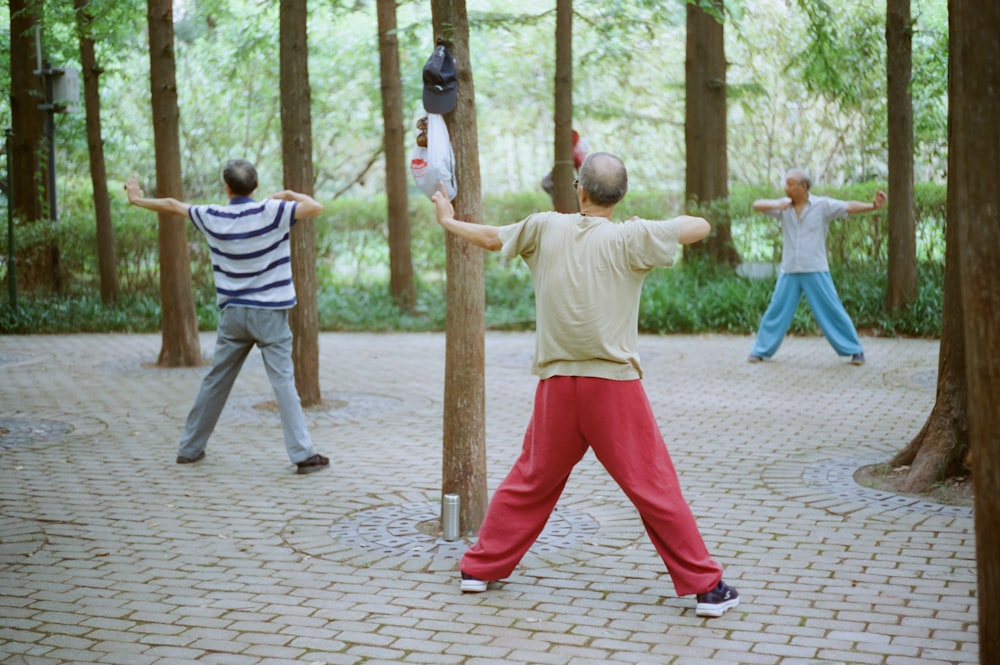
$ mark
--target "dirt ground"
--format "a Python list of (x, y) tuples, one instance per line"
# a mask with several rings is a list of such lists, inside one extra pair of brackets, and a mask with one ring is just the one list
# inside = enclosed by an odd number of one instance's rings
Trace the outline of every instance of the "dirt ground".
[(970, 477), (951, 478), (934, 484), (926, 493), (910, 493), (902, 491), (902, 487), (910, 467), (906, 466), (893, 469), (888, 464), (877, 464), (859, 468), (854, 477), (856, 482), (865, 487), (918, 498), (924, 500), (948, 505), (973, 506), (974, 496)]

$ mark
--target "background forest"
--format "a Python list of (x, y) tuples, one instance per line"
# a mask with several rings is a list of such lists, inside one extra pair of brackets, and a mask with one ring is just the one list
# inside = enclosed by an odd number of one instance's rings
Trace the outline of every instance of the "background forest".
[[(816, 193), (866, 200), (886, 182), (888, 132), (885, 102), (885, 3), (865, 0), (836, 7), (785, 0), (746, 0), (726, 25), (730, 210), (735, 246), (745, 264), (772, 264), (781, 253), (778, 229), (749, 210), (753, 198), (777, 195), (783, 170), (795, 164), (812, 171)], [(375, 2), (314, 2), (310, 2), (309, 37), (316, 198), (328, 206), (318, 226), (320, 324), (323, 329), (441, 329), (443, 322), (444, 245), (427, 200), (412, 186), (410, 195), (413, 259), (419, 290), (418, 314), (400, 313), (386, 292), (388, 276), (382, 122)], [(16, 245), (56, 241), (61, 248), (66, 288), (57, 295), (23, 282), (22, 312), (0, 314), (0, 331), (158, 330), (156, 217), (128, 207), (117, 187), (135, 172), (150, 193), (156, 190), (144, 2), (95, 0), (91, 4), (101, 76), (102, 121), (123, 300), (118, 307), (105, 307), (95, 298), (96, 266), (92, 196), (83, 110), (56, 115), (58, 223), (17, 226)], [(662, 218), (682, 212), (684, 191), (684, 2), (577, 1), (574, 5), (574, 125), (592, 149), (616, 152), (629, 164), (632, 189), (620, 213)], [(277, 42), (278, 3), (265, 0), (175, 0), (175, 20), (184, 197), (192, 203), (220, 199), (220, 164), (239, 155), (257, 163), (263, 196), (282, 188)], [(551, 204), (537, 183), (552, 163), (555, 8), (521, 0), (469, 2), (485, 222), (505, 224)], [(917, 246), (921, 294), (907, 313), (883, 313), (887, 234), (884, 214), (864, 216), (836, 224), (829, 240), (835, 280), (859, 327), (873, 333), (939, 335), (946, 155), (947, 9), (945, 0), (914, 1), (913, 70)], [(773, 283), (743, 278), (725, 267), (690, 264), (647, 280), (641, 325), (647, 332), (752, 331), (767, 302)], [(421, 69), (433, 46), (429, 6), (424, 2), (402, 2), (396, 10), (408, 141), (415, 139), (420, 107)], [(487, 325), (530, 326), (531, 290), (524, 267), (487, 257)], [(54, 66), (80, 68), (71, 2), (46, 2), (43, 53)], [(214, 298), (206, 249), (191, 232), (192, 266), (200, 326), (214, 327)], [(811, 315), (802, 308), (792, 331), (813, 331)], [(10, 92), (9, 50), (4, 49), (0, 87)], [(0, 124), (10, 126), (10, 107), (0, 107)], [(9, 45), (9, 15), (0, 22)]]

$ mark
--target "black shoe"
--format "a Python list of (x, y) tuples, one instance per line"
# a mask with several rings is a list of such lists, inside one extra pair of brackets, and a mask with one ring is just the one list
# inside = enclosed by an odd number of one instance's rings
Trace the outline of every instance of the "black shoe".
[(763, 357), (755, 354), (750, 354), (746, 360), (750, 363), (761, 363), (764, 359)]
[(717, 586), (709, 592), (697, 595), (697, 603), (696, 612), (697, 616), (714, 618), (719, 617), (728, 609), (735, 607), (739, 604), (739, 595), (736, 590), (720, 580)]
[(486, 591), (488, 586), (488, 581), (482, 580), (462, 572), (461, 575), (461, 586), (460, 588), (463, 593), (480, 593)]
[(192, 457), (187, 457), (182, 455), (178, 455), (176, 459), (176, 464), (191, 464), (196, 463), (200, 461), (205, 458), (206, 454), (204, 450), (203, 450), (198, 453)]
[(852, 365), (859, 366), (864, 365), (866, 361), (863, 351), (862, 353), (853, 354), (850, 362)]
[(326, 457), (319, 454), (315, 454), (304, 461), (296, 463), (297, 468), (296, 473), (302, 475), (312, 473), (323, 469), (329, 466), (330, 460)]

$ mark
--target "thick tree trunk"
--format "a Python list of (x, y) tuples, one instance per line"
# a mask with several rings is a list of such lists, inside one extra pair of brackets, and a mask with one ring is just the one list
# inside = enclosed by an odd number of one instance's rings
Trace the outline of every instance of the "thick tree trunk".
[[(443, 441), (443, 494), (454, 493), (461, 497), (460, 531), (464, 534), (478, 533), (488, 501), (487, 493), (485, 444), (484, 315), (485, 304), (483, 250), (451, 234), (446, 234), (447, 292), (446, 341)], [(431, 0), (432, 20), (436, 41), (447, 45), (456, 61), (457, 79), (457, 104), (454, 111), (445, 116), (454, 150), (458, 192), (454, 204), (457, 218), (474, 223), (482, 223), (481, 190), (474, 84), (470, 58), (468, 17), (464, 0)]]
[(97, 251), (102, 302), (110, 304), (118, 301), (119, 289), (116, 270), (117, 262), (109, 193), (106, 172), (100, 114), (100, 95), (99, 78), (101, 71), (96, 62), (94, 41), (90, 34), (91, 23), (93, 19), (88, 10), (90, 0), (74, 0), (80, 46), (86, 117), (86, 127), (96, 223)]
[(401, 309), (408, 311), (414, 310), (416, 305), (416, 294), (411, 253), (411, 236), (408, 203), (408, 179), (405, 148), (405, 135), (403, 123), (403, 106), (396, 26), (396, 0), (378, 0), (377, 5), (383, 121), (384, 125), (385, 162), (390, 268), (390, 294)]
[[(151, 98), (156, 159), (156, 196), (183, 199), (179, 133), (179, 110), (177, 96), (172, 0), (147, 0), (150, 60)], [(190, 263), (186, 233), (187, 218), (159, 213), (159, 249), (162, 322), (162, 344), (157, 365), (173, 367), (202, 365), (190, 271)]]
[[(713, 224), (712, 234), (703, 242), (685, 247), (685, 255), (704, 257), (717, 262), (735, 265), (740, 261), (732, 241), (730, 220), (725, 205), (728, 193), (726, 61), (724, 47), (724, 27), (722, 22), (696, 4), (690, 2), (687, 6), (687, 37), (685, 79), (686, 97), (685, 105), (686, 199), (691, 207)], [(716, 8), (721, 15), (723, 8), (722, 0), (714, 0)]]
[(904, 489), (909, 492), (922, 492), (938, 481), (963, 473), (963, 466), (969, 443), (967, 417), (966, 359), (960, 282), (961, 276), (958, 227), (949, 210), (946, 234), (945, 276), (936, 402), (926, 423), (916, 437), (889, 462), (892, 467), (910, 466)]
[(554, 136), (553, 198), (555, 210), (566, 213), (577, 212), (579, 208), (577, 196), (573, 186), (574, 168), (572, 135), (573, 129), (573, 72), (572, 49), (572, 23), (573, 7), (572, 0), (557, 0), (556, 35), (556, 59), (554, 89), (554, 107), (555, 111)]
[[(11, 0), (9, 4), (10, 24), (10, 93), (12, 133), (10, 141), (12, 165), (10, 199), (13, 203), (13, 216), (20, 222), (47, 223), (51, 217), (49, 209), (49, 181), (43, 156), (48, 154), (45, 132), (46, 112), (38, 107), (46, 102), (43, 78), (36, 73), (39, 66), (36, 55), (35, 27), (42, 24), (42, 4), (29, 0)], [(43, 243), (16, 247), (16, 265), (18, 286), (24, 290), (43, 288), (58, 289), (58, 246)]]
[(1000, 112), (1000, 4), (961, 0), (949, 1), (949, 136), (948, 223), (958, 225), (967, 374), (969, 437), (972, 454), (979, 609), (980, 663), (994, 663), (1000, 648), (1000, 610), (993, 600), (1000, 591), (1000, 411), (1000, 282), (997, 275), (1000, 264), (1000, 188), (996, 185), (1000, 170), (1000, 129), (997, 122)]
[[(280, 79), (283, 173), (285, 187), (312, 196), (314, 189), (311, 138), (311, 95), (308, 70), (307, 23), (307, 0), (282, 0), (280, 11)], [(304, 219), (296, 222), (291, 232), (291, 252), (293, 279), (296, 290), (297, 304), (290, 313), (290, 325), (293, 335), (293, 362), (296, 384), (302, 405), (308, 407), (322, 402), (319, 378), (318, 309), (317, 296), (315, 219)]]
[(887, 0), (886, 30), (889, 145), (888, 155), (890, 204), (888, 208), (889, 235), (888, 242), (888, 277), (885, 307), (890, 312), (905, 310), (915, 299), (917, 290), (916, 239), (915, 234), (913, 136), (913, 112), (910, 88), (912, 65), (912, 25), (910, 7), (911, 0)]

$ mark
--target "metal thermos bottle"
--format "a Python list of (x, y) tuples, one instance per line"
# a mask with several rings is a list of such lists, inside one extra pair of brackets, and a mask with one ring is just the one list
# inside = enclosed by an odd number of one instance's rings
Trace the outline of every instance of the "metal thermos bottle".
[(460, 508), (460, 497), (456, 494), (445, 494), (442, 499), (442, 512), (441, 521), (444, 541), (453, 541), (458, 540), (459, 536)]

